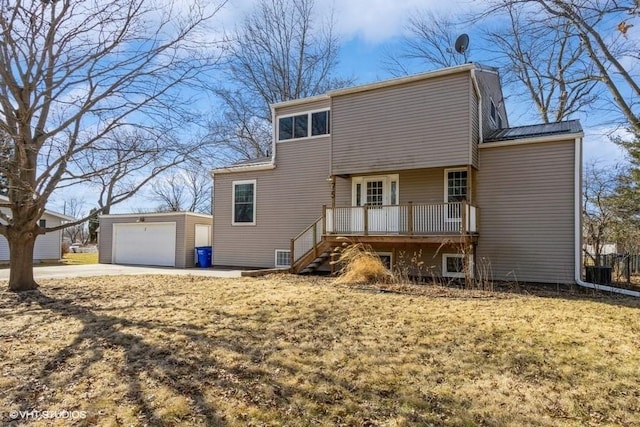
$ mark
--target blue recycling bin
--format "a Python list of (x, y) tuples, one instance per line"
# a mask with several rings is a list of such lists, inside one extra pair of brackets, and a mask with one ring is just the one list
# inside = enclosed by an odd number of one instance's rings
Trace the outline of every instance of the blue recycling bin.
[(201, 247), (197, 247), (195, 248), (197, 256), (198, 264), (199, 268), (210, 268), (212, 264), (212, 246), (203, 246)]

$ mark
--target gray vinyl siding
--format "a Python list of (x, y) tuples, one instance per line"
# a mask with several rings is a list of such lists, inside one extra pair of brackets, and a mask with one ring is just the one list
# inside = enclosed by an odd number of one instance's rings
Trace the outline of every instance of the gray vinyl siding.
[[(399, 204), (418, 203), (444, 203), (444, 172), (446, 168), (434, 168), (392, 171), (385, 172), (383, 175), (398, 174), (399, 184)], [(336, 206), (341, 207), (345, 207), (352, 206), (352, 186), (351, 179), (343, 179), (337, 178), (336, 195)], [(459, 167), (465, 168), (467, 166), (463, 165)], [(374, 174), (365, 176), (376, 176)], [(361, 175), (354, 175), (355, 178)]]
[(483, 139), (498, 127), (492, 122), (490, 112), (492, 99), (502, 119), (503, 128), (508, 128), (508, 121), (505, 104), (499, 77), (496, 73), (488, 71), (484, 71), (476, 70), (476, 77), (482, 98), (482, 115), (483, 121), (482, 125)]
[[(214, 174), (214, 207), (215, 217), (213, 242), (214, 252), (214, 264), (220, 266), (253, 267), (272, 268), (275, 264), (275, 249), (289, 250), (290, 240), (322, 215), (322, 204), (331, 205), (331, 185), (327, 179), (329, 175), (329, 137), (294, 140), (278, 144), (277, 148), (276, 169), (270, 170)], [(232, 225), (232, 182), (239, 180), (252, 180), (256, 179), (256, 225)]]
[(330, 104), (331, 102), (329, 98), (326, 99), (310, 101), (310, 102), (301, 103), (297, 103), (293, 105), (286, 105), (276, 108), (276, 116), (282, 116), (311, 111), (325, 109), (330, 108)]
[(477, 248), (478, 264), (489, 265), (495, 280), (558, 283), (573, 283), (574, 245), (574, 140), (566, 141), (507, 146), (480, 149), (480, 167), (477, 180), (477, 201), (480, 208), (479, 217), (479, 239)]
[(336, 175), (345, 174), (359, 174), (444, 166), (454, 164), (467, 164), (469, 160), (470, 122), (469, 105), (471, 85), (469, 71), (456, 74), (366, 91), (335, 96), (332, 101), (332, 173)]
[(176, 242), (175, 265), (178, 268), (184, 268), (193, 267), (194, 261), (195, 223), (212, 225), (212, 217), (187, 213), (168, 213), (166, 214), (128, 214), (100, 217), (100, 228), (98, 249), (99, 251), (99, 263), (104, 263), (108, 264), (113, 263), (113, 224), (120, 224), (135, 223), (138, 217), (144, 217), (146, 223), (161, 222), (176, 222)]

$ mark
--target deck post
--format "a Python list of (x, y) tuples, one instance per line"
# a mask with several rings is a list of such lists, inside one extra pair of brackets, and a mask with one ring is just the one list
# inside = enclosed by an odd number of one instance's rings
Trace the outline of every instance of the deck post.
[(408, 222), (407, 227), (408, 233), (409, 235), (413, 235), (413, 202), (409, 200), (408, 205), (408, 211), (407, 220)]
[(313, 225), (312, 229), (313, 237), (312, 242), (313, 240), (313, 247), (314, 255), (317, 259), (318, 254), (317, 251), (318, 248), (317, 243), (317, 223), (316, 221)]
[(294, 259), (294, 255), (295, 239), (291, 239), (290, 242), (290, 273), (294, 273), (293, 269), (295, 260)]
[(468, 234), (467, 233), (467, 216), (468, 218), (467, 211), (467, 203), (464, 199), (461, 203), (461, 233), (464, 235)]
[(326, 223), (327, 218), (326, 214), (327, 212), (327, 207), (328, 206), (324, 205), (322, 207), (322, 232), (323, 236), (326, 235)]
[(367, 236), (368, 234), (368, 208), (366, 204), (365, 204), (363, 208), (364, 218), (363, 217), (364, 231), (364, 235)]

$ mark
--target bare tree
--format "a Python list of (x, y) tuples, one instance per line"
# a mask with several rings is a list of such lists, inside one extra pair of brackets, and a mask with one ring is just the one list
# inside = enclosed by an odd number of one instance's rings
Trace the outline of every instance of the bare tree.
[(583, 224), (585, 236), (585, 243), (592, 247), (591, 252), (584, 248), (585, 254), (591, 258), (595, 265), (600, 265), (603, 247), (613, 239), (613, 226), (616, 220), (616, 216), (612, 201), (614, 195), (617, 181), (623, 173), (621, 167), (609, 168), (601, 167), (593, 162), (586, 167), (583, 183)]
[(217, 143), (228, 148), (233, 156), (240, 159), (249, 159), (269, 156), (271, 147), (271, 104), (325, 93), (328, 90), (349, 85), (353, 80), (335, 78), (334, 74), (338, 60), (338, 42), (333, 30), (333, 21), (318, 24), (314, 14), (315, 0), (261, 0), (230, 37), (230, 44), (226, 70), (230, 86), (217, 91), (224, 106), (220, 115), (212, 120), (212, 134)]
[[(10, 140), (9, 136), (0, 129), (0, 164), (8, 165), (9, 161), (10, 163), (12, 148), (12, 144), (10, 144)], [(9, 184), (8, 178), (0, 171), (0, 195), (5, 196), (8, 194)]]
[(468, 50), (461, 54), (455, 50), (455, 40), (463, 33), (461, 24), (449, 15), (439, 14), (432, 11), (419, 11), (409, 17), (405, 30), (405, 34), (402, 38), (399, 51), (388, 52), (383, 60), (385, 68), (393, 75), (398, 76), (410, 74), (412, 65), (424, 68), (432, 69), (444, 67), (449, 67), (463, 64), (467, 61), (470, 51)]
[[(73, 218), (80, 218), (85, 216), (84, 209), (85, 202), (83, 198), (71, 197), (63, 201), (63, 212), (64, 214)], [(83, 244), (86, 244), (88, 240), (88, 231), (86, 222), (68, 227), (64, 229), (63, 234), (64, 237), (68, 238), (71, 243), (79, 242)]]
[(586, 54), (583, 58), (588, 71), (583, 74), (603, 86), (610, 94), (609, 101), (618, 115), (635, 132), (640, 131), (640, 122), (638, 118), (638, 99), (640, 99), (640, 84), (638, 80), (636, 65), (640, 56), (636, 41), (627, 35), (634, 25), (632, 21), (637, 21), (639, 12), (637, 2), (626, 1), (596, 0), (501, 0), (492, 2), (484, 16), (489, 16), (502, 11), (507, 7), (522, 7), (527, 10), (525, 21), (528, 25), (544, 30), (552, 22), (579, 38), (580, 44), (573, 43), (574, 47), (583, 50)]
[(545, 123), (560, 121), (571, 117), (596, 103), (601, 95), (597, 88), (598, 83), (594, 78), (596, 73), (578, 36), (574, 34), (571, 23), (561, 17), (548, 17), (540, 21), (535, 12), (518, 4), (506, 4), (501, 10), (505, 18), (505, 25), (487, 31), (487, 45), (501, 65), (506, 85), (511, 83), (512, 94), (521, 100), (530, 101), (535, 105), (541, 121)]
[[(0, 0), (0, 130), (9, 136), (11, 152), (9, 161), (0, 164), (0, 174), (7, 177), (9, 202), (0, 202), (10, 213), (0, 213), (0, 233), (8, 240), (10, 252), (9, 289), (16, 291), (34, 289), (37, 285), (33, 278), (33, 248), (37, 235), (82, 223), (86, 218), (58, 227), (39, 227), (38, 221), (50, 196), (58, 189), (78, 185), (94, 185), (99, 199), (96, 203), (105, 212), (114, 204), (127, 199), (151, 176), (180, 161), (189, 151), (178, 136), (193, 119), (190, 109), (194, 99), (187, 99), (215, 65), (216, 50), (210, 40), (208, 24), (221, 5), (193, 0), (186, 2), (135, 0), (110, 2)], [(126, 139), (118, 138), (116, 132), (126, 133), (135, 130), (140, 138)], [(172, 151), (161, 148), (168, 141)]]
[(163, 211), (211, 213), (211, 197), (212, 185), (211, 178), (203, 167), (199, 165), (193, 165), (177, 169), (169, 177), (158, 176), (152, 187), (153, 200), (157, 200), (161, 203), (158, 209)]

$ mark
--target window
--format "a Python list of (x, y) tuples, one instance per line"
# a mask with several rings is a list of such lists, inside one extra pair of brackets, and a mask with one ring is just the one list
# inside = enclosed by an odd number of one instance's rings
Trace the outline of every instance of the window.
[(256, 214), (255, 210), (256, 198), (256, 180), (248, 180), (246, 181), (233, 181), (233, 195), (232, 208), (233, 206), (232, 221), (232, 225), (255, 225), (256, 221)]
[(388, 270), (392, 270), (393, 261), (392, 254), (391, 252), (377, 252), (377, 254), (383, 264)]
[(366, 206), (383, 206), (383, 191), (384, 181), (380, 180), (374, 181), (366, 181)]
[(289, 262), (291, 261), (290, 256), (290, 250), (275, 249), (275, 267), (278, 268), (286, 268), (290, 267), (291, 263)]
[(396, 174), (392, 175), (361, 176), (352, 178), (352, 206), (378, 206), (397, 205), (399, 202), (399, 176)]
[(294, 118), (292, 117), (279, 118), (279, 127), (278, 140), (287, 140), (293, 138), (293, 122)]
[(313, 136), (324, 135), (329, 134), (329, 110), (325, 111), (317, 112), (311, 114), (312, 121), (312, 125), (311, 134)]
[[(464, 254), (442, 254), (442, 277), (448, 277), (463, 278), (465, 277), (464, 268)], [(472, 260), (471, 255), (467, 257), (471, 273), (473, 276), (473, 271)]]
[(446, 221), (459, 221), (461, 217), (461, 205), (458, 203), (467, 200), (467, 169), (447, 169), (445, 172), (445, 194), (444, 201), (449, 204), (446, 211)]
[(39, 227), (44, 228), (46, 228), (46, 219), (40, 219), (39, 222)]
[(278, 119), (278, 141), (284, 141), (292, 139), (297, 139), (330, 134), (330, 114), (329, 110), (318, 111), (306, 113), (292, 116), (282, 117)]

